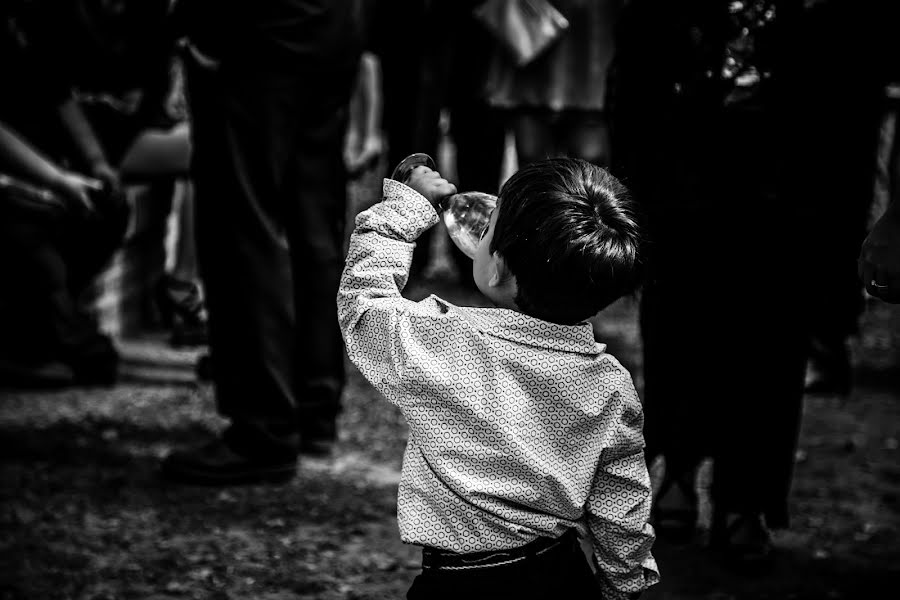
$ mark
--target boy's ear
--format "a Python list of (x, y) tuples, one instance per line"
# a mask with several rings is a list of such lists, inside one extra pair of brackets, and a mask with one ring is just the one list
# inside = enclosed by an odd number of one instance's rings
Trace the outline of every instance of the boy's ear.
[(508, 268), (504, 259), (496, 252), (491, 255), (491, 274), (488, 283), (491, 287), (501, 287), (507, 284), (514, 279), (514, 276)]

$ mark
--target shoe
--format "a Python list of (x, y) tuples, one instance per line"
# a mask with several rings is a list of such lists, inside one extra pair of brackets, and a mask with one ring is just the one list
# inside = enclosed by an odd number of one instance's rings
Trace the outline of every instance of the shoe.
[(219, 438), (199, 448), (189, 450), (175, 451), (164, 458), (161, 464), (161, 474), (165, 479), (175, 482), (196, 485), (221, 486), (268, 483), (283, 483), (289, 481), (296, 475), (297, 465), (296, 459), (262, 460), (252, 460), (234, 451)]
[(75, 349), (69, 351), (67, 361), (72, 370), (75, 384), (85, 386), (111, 386), (117, 383), (120, 360), (119, 354), (110, 338), (97, 332), (90, 341), (82, 343)]
[(302, 439), (299, 450), (301, 455), (318, 458), (326, 458), (333, 455), (336, 442), (334, 438), (311, 438), (307, 437)]
[(329, 457), (333, 454), (337, 436), (336, 425), (333, 418), (316, 421), (315, 427), (309, 428), (301, 428), (300, 454), (312, 457), (325, 458)]
[(172, 329), (170, 344), (174, 347), (207, 345), (208, 341), (207, 317), (199, 286), (196, 282), (181, 280), (165, 274), (158, 282), (156, 291), (157, 303), (164, 324)]
[(56, 389), (71, 386), (76, 382), (71, 367), (60, 361), (25, 362), (4, 357), (0, 357), (0, 387), (11, 387), (31, 389)]
[(117, 382), (120, 359), (118, 353), (109, 337), (98, 333), (93, 333), (73, 348), (68, 348), (63, 352), (37, 355), (10, 357), (6, 352), (0, 353), (0, 385), (35, 389), (46, 388), (59, 388), (73, 386), (112, 386)]
[(339, 398), (340, 392), (325, 386), (314, 386), (305, 390), (300, 404), (297, 424), (300, 435), (299, 451), (303, 455), (315, 457), (327, 457), (333, 454), (337, 438), (337, 418), (339, 411)]
[(712, 527), (710, 548), (717, 552), (729, 567), (742, 572), (755, 574), (769, 570), (774, 564), (774, 550), (769, 529), (766, 525), (764, 515), (757, 513), (727, 513), (729, 514), (715, 514)]

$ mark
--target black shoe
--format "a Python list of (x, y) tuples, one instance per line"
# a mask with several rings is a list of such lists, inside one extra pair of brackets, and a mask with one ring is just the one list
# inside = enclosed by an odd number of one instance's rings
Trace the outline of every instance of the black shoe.
[(336, 444), (337, 434), (336, 422), (334, 417), (318, 419), (312, 424), (307, 423), (305, 427), (301, 427), (301, 433), (300, 454), (313, 457), (328, 457), (332, 455)]
[(332, 456), (336, 442), (334, 438), (311, 438), (307, 437), (302, 440), (300, 447), (300, 454), (311, 457), (324, 458)]
[(307, 456), (318, 457), (327, 457), (332, 455), (336, 444), (337, 436), (337, 426), (338, 400), (334, 392), (324, 388), (307, 390), (304, 405), (304, 411), (298, 422), (300, 434), (300, 453)]
[(766, 525), (764, 515), (757, 513), (730, 513), (725, 515), (719, 514), (715, 515), (711, 535), (711, 547), (725, 562), (727, 566), (741, 572), (756, 574), (770, 570), (774, 563), (774, 550), (769, 529)]
[(296, 459), (287, 460), (283, 459), (266, 461), (260, 460), (252, 460), (234, 451), (219, 438), (204, 446), (190, 450), (175, 451), (164, 458), (161, 464), (161, 473), (164, 478), (174, 482), (198, 485), (221, 486), (264, 483), (283, 483), (289, 481), (296, 475), (297, 465)]
[(70, 386), (75, 383), (74, 374), (69, 366), (59, 361), (31, 362), (16, 360), (0, 356), (0, 387), (18, 387), (30, 389), (55, 389)]
[(165, 325), (171, 327), (172, 333), (170, 343), (173, 347), (192, 346), (199, 346), (208, 344), (207, 316), (199, 285), (195, 282), (181, 280), (169, 275), (164, 275), (158, 282), (156, 291), (157, 305)]
[(70, 352), (68, 363), (72, 370), (75, 384), (86, 386), (111, 386), (117, 383), (120, 360), (118, 353), (109, 337), (98, 333), (91, 342), (82, 344), (75, 350)]
[(118, 380), (118, 373), (119, 361), (118, 356), (113, 356), (102, 359), (90, 360), (81, 360), (77, 361), (72, 365), (74, 373), (74, 383), (78, 385), (87, 386), (102, 386), (107, 387), (115, 385)]

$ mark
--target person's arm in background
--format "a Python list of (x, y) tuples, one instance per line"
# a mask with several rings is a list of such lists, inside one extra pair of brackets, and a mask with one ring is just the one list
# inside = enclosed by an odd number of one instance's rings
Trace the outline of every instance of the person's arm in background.
[(869, 294), (891, 303), (900, 303), (900, 138), (900, 113), (894, 119), (894, 128), (888, 162), (888, 204), (884, 213), (876, 222), (862, 245), (858, 263), (858, 273)]
[(70, 134), (79, 152), (90, 169), (90, 174), (100, 180), (113, 191), (118, 190), (120, 186), (119, 173), (109, 162), (97, 135), (81, 108), (76, 98), (70, 97), (59, 106), (59, 114), (65, 128)]
[(31, 145), (2, 123), (0, 123), (0, 169), (19, 175), (31, 182), (50, 189), (70, 200), (74, 200), (89, 211), (94, 209), (89, 195), (91, 190), (99, 190), (102, 186), (100, 181), (84, 177), (78, 174), (64, 170), (35, 150)]
[(384, 145), (382, 129), (382, 119), (383, 103), (381, 69), (379, 60), (376, 55), (370, 52), (364, 52), (361, 57), (358, 77), (350, 108), (350, 120), (345, 144), (344, 159), (348, 174), (352, 177), (358, 175), (376, 163), (384, 152)]

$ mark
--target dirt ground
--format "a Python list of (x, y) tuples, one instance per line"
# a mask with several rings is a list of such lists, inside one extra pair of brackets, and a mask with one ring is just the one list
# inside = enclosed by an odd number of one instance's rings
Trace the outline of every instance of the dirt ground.
[[(395, 501), (406, 428), (400, 413), (382, 399), (351, 367), (340, 423), (340, 442), (332, 459), (303, 460), (298, 478), (286, 485), (211, 489), (170, 485), (158, 478), (158, 459), (170, 449), (195, 443), (221, 428), (209, 386), (194, 382), (190, 368), (194, 356), (175, 353), (170, 369), (149, 375), (133, 366), (130, 379), (112, 388), (51, 391), (0, 390), (0, 600), (238, 599), (273, 600), (401, 599), (418, 570), (419, 551), (398, 539)], [(654, 547), (664, 581), (645, 596), (648, 600), (809, 599), (851, 599), (875, 596), (900, 584), (900, 319), (900, 308), (871, 301), (852, 352), (858, 382), (850, 398), (807, 396), (792, 497), (793, 527), (776, 535), (780, 559), (774, 572), (765, 577), (738, 576), (726, 570), (704, 548), (661, 541)], [(612, 352), (630, 368), (641, 388), (640, 353), (634, 301), (622, 301), (601, 314), (596, 326)], [(432, 291), (460, 304), (479, 301), (454, 287), (452, 273), (437, 267), (429, 281), (408, 291), (415, 298)], [(132, 355), (146, 354), (146, 346), (131, 346)]]

